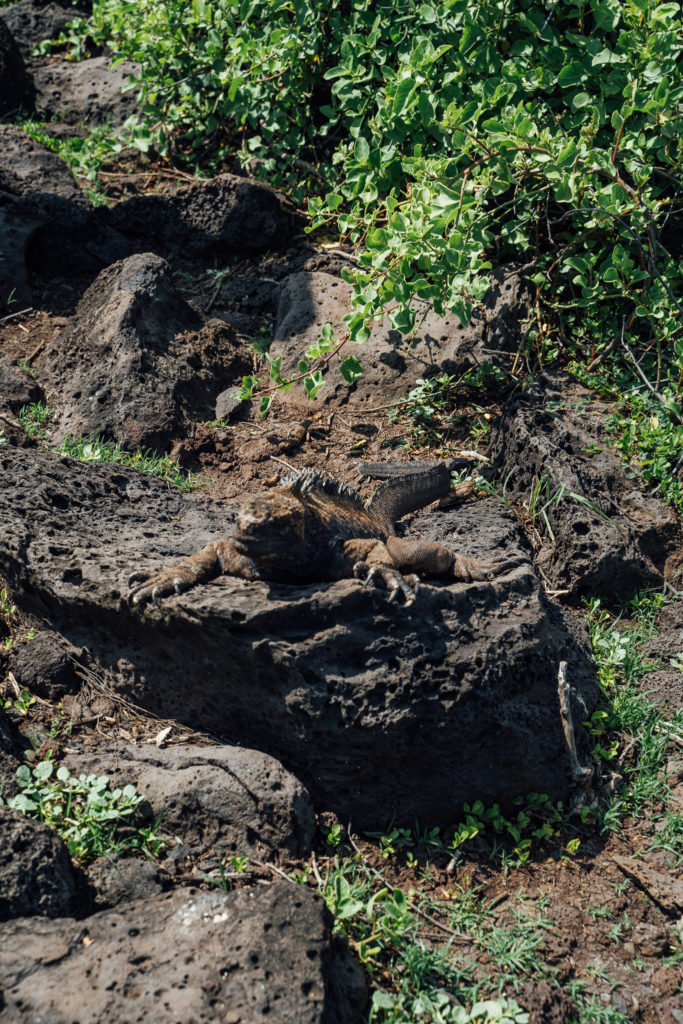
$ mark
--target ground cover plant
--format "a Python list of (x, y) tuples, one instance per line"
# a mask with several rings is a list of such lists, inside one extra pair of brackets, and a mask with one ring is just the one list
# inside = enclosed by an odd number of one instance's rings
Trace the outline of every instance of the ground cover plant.
[(21, 792), (7, 801), (9, 806), (52, 827), (63, 838), (72, 857), (86, 862), (100, 856), (114, 856), (136, 850), (155, 857), (163, 846), (163, 842), (157, 834), (158, 820), (151, 828), (140, 821), (140, 806), (144, 799), (131, 784), (111, 790), (108, 777), (82, 774), (78, 777), (72, 776), (66, 765), (56, 766), (50, 759), (31, 766), (22, 764), (17, 771), (17, 779)]
[[(144, 66), (133, 86), (141, 92), (142, 112), (128, 123), (123, 138), (140, 148), (206, 173), (235, 152), (309, 208), (313, 226), (331, 228), (362, 246), (358, 269), (351, 272), (356, 306), (348, 321), (348, 337), (362, 342), (370, 322), (388, 309), (396, 328), (408, 334), (415, 328), (414, 296), (468, 318), (485, 291), (492, 260), (521, 259), (536, 289), (536, 316), (525, 332), (525, 357), (532, 366), (572, 349), (591, 362), (610, 354), (645, 374), (676, 418), (682, 376), (680, 211), (682, 22), (678, 3), (567, 0), (542, 6), (530, 2), (449, 0), (438, 5), (358, 0), (330, 5), (316, 0), (177, 2), (103, 0), (94, 5), (92, 18), (73, 23), (62, 43), (74, 59), (103, 43)], [(326, 337), (302, 358), (299, 374), (312, 396), (322, 384), (321, 366), (347, 339)], [(348, 379), (359, 374), (356, 357), (345, 356)], [(283, 383), (275, 366), (275, 387)]]
[[(117, 442), (95, 435), (79, 436), (67, 436), (55, 450), (61, 454), (85, 462), (112, 462), (134, 468), (145, 474), (155, 476), (167, 481), (181, 491), (190, 491), (200, 486), (198, 475), (183, 471), (171, 457), (148, 450), (127, 451)], [(48, 425), (54, 411), (44, 402), (36, 402), (23, 407), (19, 413), (19, 421), (27, 436), (43, 447), (48, 447)]]

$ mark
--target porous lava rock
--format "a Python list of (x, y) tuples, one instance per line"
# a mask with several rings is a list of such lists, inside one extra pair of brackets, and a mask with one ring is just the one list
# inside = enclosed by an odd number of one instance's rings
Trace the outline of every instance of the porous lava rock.
[(8, 410), (16, 413), (24, 406), (30, 403), (38, 402), (44, 398), (44, 394), (32, 376), (7, 357), (0, 353), (0, 413)]
[(110, 57), (100, 56), (75, 63), (71, 62), (49, 63), (36, 68), (33, 74), (35, 97), (34, 101), (36, 114), (45, 121), (57, 119), (64, 124), (94, 127), (106, 119), (114, 129), (119, 128), (137, 110), (137, 90), (129, 88), (131, 76), (140, 74), (140, 65), (132, 61), (123, 61), (111, 69)]
[[(15, 795), (19, 788), (16, 779), (16, 771), (20, 763), (18, 755), (18, 746), (10, 724), (4, 711), (0, 708), (0, 795), (5, 800)], [(1, 661), (0, 668), (3, 668)]]
[(42, 698), (57, 701), (67, 693), (77, 691), (82, 684), (76, 673), (76, 662), (80, 652), (52, 631), (45, 630), (37, 633), (29, 643), (17, 645), (11, 654), (11, 662), (12, 670), (19, 685)]
[(175, 187), (163, 194), (147, 194), (130, 198), (117, 204), (109, 211), (108, 218), (111, 226), (131, 239), (139, 249), (161, 252), (180, 251), (189, 256), (213, 254), (220, 256), (252, 255), (279, 248), (292, 235), (292, 217), (276, 193), (269, 187), (226, 173), (182, 187)]
[(21, 919), (0, 925), (0, 986), (6, 1017), (19, 1024), (43, 1020), (89, 1024), (131, 1020), (169, 1024), (177, 1022), (276, 1021), (280, 1024), (360, 1024), (368, 990), (359, 967), (351, 963), (346, 947), (332, 936), (331, 918), (321, 898), (290, 882), (278, 881), (271, 886), (230, 892), (182, 889), (93, 914), (86, 921)]
[(222, 321), (203, 322), (199, 315), (176, 291), (170, 267), (161, 257), (148, 253), (134, 255), (105, 269), (86, 292), (69, 324), (47, 347), (36, 364), (42, 382), (52, 390), (55, 413), (51, 431), (54, 439), (97, 433), (129, 447), (165, 449), (173, 435), (194, 419), (213, 419), (216, 395), (250, 366), (245, 353), (240, 351), (230, 329)]
[(663, 502), (640, 491), (637, 474), (614, 453), (595, 399), (566, 375), (543, 374), (527, 392), (518, 392), (509, 400), (492, 435), (491, 458), (495, 477), (504, 484), (507, 497), (529, 502), (535, 486), (540, 493), (529, 507), (544, 531), (540, 510), (544, 508), (553, 536), (547, 535), (537, 563), (550, 587), (575, 600), (584, 595), (628, 596), (634, 589), (660, 585), (669, 559), (680, 559), (681, 532), (675, 515)]
[[(169, 876), (164, 874), (156, 863), (145, 857), (121, 857), (101, 856), (87, 867), (87, 880), (94, 909), (100, 910), (133, 900), (148, 898), (168, 889), (171, 883)], [(99, 775), (111, 773), (99, 771)]]
[(129, 246), (125, 239), (101, 222), (101, 218), (82, 194), (69, 170), (59, 157), (32, 139), (18, 126), (0, 125), (0, 309), (11, 304), (13, 311), (32, 304), (33, 300), (29, 277), (31, 272), (56, 273), (66, 277), (80, 273), (95, 276), (102, 267), (128, 254)]
[(46, 825), (27, 817), (19, 811), (6, 806), (0, 806), (0, 911), (0, 922), (11, 918), (38, 915), (58, 917), (70, 914), (73, 910), (76, 893), (76, 883), (66, 845), (56, 833)]
[(585, 720), (597, 697), (594, 673), (584, 648), (543, 594), (529, 561), (517, 521), (497, 499), (489, 499), (450, 513), (421, 513), (408, 525), (410, 536), (446, 542), (474, 557), (515, 558), (523, 564), (494, 581), (465, 584), (423, 583), (416, 604), (405, 610), (353, 578), (310, 585), (250, 583), (227, 576), (141, 611), (125, 603), (130, 570), (170, 564), (229, 530), (236, 510), (197, 495), (185, 500), (164, 484), (120, 467), (79, 464), (47, 453), (5, 448), (0, 449), (0, 516), (5, 526), (0, 543), (0, 573), (33, 611), (48, 616), (61, 633), (90, 652), (97, 671), (111, 688), (161, 716), (204, 727), (276, 757), (308, 787), (317, 810), (332, 810), (361, 827), (374, 827), (395, 815), (401, 822), (450, 820), (461, 802), (478, 798), (508, 806), (518, 793), (546, 792), (554, 799), (568, 795), (568, 767), (557, 693), (558, 663), (566, 661), (575, 700), (575, 723)]
[(3, 8), (2, 16), (15, 39), (24, 58), (29, 59), (32, 47), (45, 39), (54, 39), (66, 29), (70, 21), (88, 12), (93, 5), (82, 2), (73, 4), (67, 0), (61, 3), (57, 2), (44, 3), (39, 0), (19, 0), (19, 2)]
[(0, 119), (18, 113), (25, 102), (29, 83), (21, 53), (5, 19), (0, 17)]
[[(387, 318), (371, 329), (371, 337), (361, 345), (346, 345), (340, 352), (340, 360), (352, 354), (362, 363), (363, 374), (357, 387), (350, 388), (339, 373), (339, 360), (332, 360), (325, 368), (326, 384), (317, 397), (320, 402), (351, 403), (361, 411), (399, 396), (405, 397), (417, 379), (462, 372), (465, 368), (488, 362), (503, 366), (510, 362), (520, 336), (520, 324), (529, 316), (530, 300), (527, 286), (514, 268), (502, 267), (493, 272), (491, 288), (469, 324), (464, 327), (454, 312), (440, 317), (425, 302), (416, 302), (417, 322), (415, 337), (408, 338), (392, 327)], [(281, 285), (270, 354), (282, 358), (283, 372), (294, 373), (308, 346), (318, 342), (323, 324), (330, 323), (338, 340), (345, 336), (344, 317), (351, 312), (352, 287), (340, 277), (321, 271), (303, 270), (290, 275)], [(300, 393), (294, 389), (278, 399), (290, 403), (301, 402)]]
[(163, 749), (148, 743), (138, 746), (118, 742), (87, 754), (71, 754), (65, 760), (73, 774), (107, 774), (116, 787), (132, 782), (157, 814), (163, 811), (163, 831), (179, 838), (194, 855), (217, 851), (224, 859), (233, 854), (261, 857), (282, 854), (292, 858), (309, 856), (315, 832), (315, 818), (310, 798), (303, 785), (274, 759), (258, 751), (235, 747), (176, 745)]

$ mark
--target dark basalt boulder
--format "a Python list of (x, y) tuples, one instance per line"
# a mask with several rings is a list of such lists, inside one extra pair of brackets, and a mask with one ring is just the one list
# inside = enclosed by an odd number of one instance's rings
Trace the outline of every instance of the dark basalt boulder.
[(74, 63), (66, 62), (46, 64), (35, 69), (33, 75), (36, 115), (46, 121), (56, 119), (68, 125), (84, 125), (93, 127), (107, 120), (113, 129), (120, 128), (137, 109), (137, 90), (129, 88), (130, 78), (140, 73), (140, 65), (131, 61), (124, 61), (111, 68), (110, 57), (101, 56)]
[(19, 811), (0, 805), (0, 920), (5, 921), (12, 918), (42, 915), (54, 918), (67, 915), (73, 911), (76, 897), (76, 884), (67, 847), (59, 836), (46, 825), (27, 817)]
[(40, 0), (21, 0), (2, 9), (2, 16), (13, 35), (25, 60), (30, 57), (32, 48), (43, 40), (56, 38), (66, 29), (70, 21), (77, 17), (87, 15), (92, 8), (92, 4), (80, 0), (76, 5), (67, 0), (45, 3)]
[(108, 223), (135, 243), (139, 251), (149, 250), (166, 254), (173, 250), (192, 256), (215, 254), (224, 257), (238, 255), (252, 255), (281, 247), (293, 233), (293, 218), (274, 191), (266, 186), (227, 173), (161, 194), (149, 194), (130, 198), (115, 205), (108, 213)]
[(170, 266), (156, 254), (136, 255), (106, 268), (86, 292), (68, 326), (49, 344), (36, 363), (42, 383), (51, 390), (55, 415), (51, 425), (53, 439), (96, 433), (134, 448), (167, 449), (173, 436), (195, 419), (213, 419), (216, 394), (244, 373), (251, 365), (228, 326), (219, 320), (204, 324), (198, 313), (176, 291)]
[(45, 397), (42, 390), (31, 375), (5, 356), (0, 353), (0, 412), (8, 411), (17, 412), (25, 405), (40, 401)]
[(230, 892), (181, 889), (99, 912), (82, 921), (23, 918), (0, 925), (0, 987), (3, 1015), (17, 1024), (31, 1024), (39, 1019), (60, 1024), (77, 1020), (81, 1024), (131, 1020), (169, 1024), (181, 1021), (276, 1021), (280, 1024), (361, 1024), (368, 986), (360, 968), (352, 962), (346, 945), (332, 935), (332, 919), (321, 898), (290, 882), (277, 881), (273, 885)]
[(33, 299), (29, 278), (31, 271), (66, 276), (81, 274), (94, 276), (103, 267), (128, 254), (130, 248), (124, 238), (102, 223), (99, 211), (93, 209), (78, 187), (70, 171), (59, 157), (32, 139), (19, 126), (0, 126), (0, 309), (11, 306), (12, 311), (32, 305)]
[(58, 702), (66, 693), (79, 691), (82, 682), (76, 673), (77, 658), (80, 652), (68, 644), (54, 632), (46, 630), (37, 633), (30, 642), (18, 645), (11, 653), (11, 662), (12, 670), (19, 685), (42, 698)]
[(29, 88), (29, 81), (22, 56), (20, 51), (4, 16), (0, 21), (0, 118), (17, 115), (27, 103), (27, 95)]
[[(475, 314), (469, 324), (463, 325), (453, 312), (440, 317), (426, 302), (416, 301), (417, 323), (414, 337), (408, 338), (392, 327), (388, 317), (372, 327), (369, 339), (362, 345), (346, 346), (340, 353), (340, 359), (350, 354), (360, 360), (364, 372), (357, 386), (349, 387), (339, 372), (339, 360), (334, 360), (324, 368), (326, 382), (318, 397), (319, 402), (349, 404), (360, 411), (405, 396), (419, 378), (428, 378), (444, 374), (461, 374), (465, 369), (489, 362), (500, 366), (511, 365), (521, 333), (520, 324), (528, 319), (531, 302), (528, 287), (513, 267), (499, 267), (492, 273), (491, 288), (485, 297), (482, 310)], [(280, 287), (270, 355), (283, 358), (283, 373), (294, 373), (308, 346), (318, 342), (323, 324), (330, 323), (338, 340), (346, 336), (344, 318), (352, 312), (352, 287), (340, 277), (328, 272), (304, 269), (289, 275)], [(278, 401), (295, 406), (302, 401), (297, 388), (278, 396)]]
[[(506, 496), (529, 503), (544, 542), (537, 562), (550, 588), (576, 601), (583, 595), (627, 596), (636, 589), (661, 585), (664, 576), (683, 560), (681, 529), (673, 510), (658, 499), (642, 492), (635, 467), (627, 467), (612, 449), (603, 418), (592, 395), (567, 376), (544, 374), (525, 393), (517, 393), (509, 400), (492, 435), (490, 456), (496, 478), (505, 484)], [(541, 508), (549, 521), (552, 537), (547, 530)], [(529, 499), (537, 484), (538, 497)]]
[(299, 781), (272, 758), (258, 751), (239, 747), (176, 745), (161, 750), (153, 744), (135, 745), (116, 743), (87, 754), (70, 754), (64, 761), (73, 773), (108, 775), (113, 787), (133, 783), (150, 805), (154, 814), (162, 813), (163, 831), (178, 838), (193, 855), (217, 852), (224, 859), (233, 854), (264, 859), (282, 855), (292, 859), (309, 855), (315, 834), (315, 818), (309, 795)]
[[(518, 793), (545, 792), (555, 799), (568, 796), (569, 768), (557, 694), (558, 663), (566, 661), (575, 704), (574, 722), (586, 720), (597, 698), (596, 680), (583, 642), (544, 595), (529, 562), (491, 582), (465, 584), (423, 583), (416, 604), (406, 610), (353, 579), (302, 586), (243, 581), (225, 577), (140, 612), (126, 605), (127, 577), (132, 570), (169, 564), (229, 531), (236, 510), (196, 495), (186, 500), (160, 483), (120, 467), (87, 465), (7, 447), (0, 449), (0, 516), (5, 526), (0, 543), (0, 572), (31, 609), (48, 617), (64, 636), (90, 652), (94, 668), (112, 689), (163, 717), (202, 727), (275, 756), (307, 786), (318, 811), (330, 809), (361, 827), (379, 827), (393, 816), (403, 823), (450, 821), (461, 803), (478, 798), (507, 807)], [(456, 512), (418, 514), (409, 526), (410, 535), (453, 545), (473, 557), (525, 558), (526, 550), (517, 521), (498, 500), (489, 499)]]
[[(101, 856), (87, 866), (86, 874), (91, 901), (91, 910), (101, 910), (134, 900), (146, 899), (171, 888), (171, 878), (162, 871), (156, 863), (144, 857), (121, 857)], [(97, 774), (111, 774), (100, 770)]]
[[(19, 789), (16, 779), (16, 771), (21, 762), (19, 758), (20, 752), (19, 745), (4, 711), (0, 708), (0, 795), (5, 801), (16, 794)], [(0, 669), (4, 670), (4, 666), (0, 660)]]

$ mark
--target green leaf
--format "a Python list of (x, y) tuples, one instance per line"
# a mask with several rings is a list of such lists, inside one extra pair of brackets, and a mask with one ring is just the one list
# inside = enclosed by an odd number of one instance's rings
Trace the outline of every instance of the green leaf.
[(323, 374), (320, 370), (316, 370), (304, 379), (304, 384), (307, 396), (311, 399), (315, 399), (317, 393), (324, 384), (325, 382)]
[(273, 395), (266, 395), (261, 398), (259, 410), (261, 420), (265, 418), (272, 404), (273, 400)]
[(363, 369), (361, 363), (353, 356), (349, 356), (340, 363), (340, 371), (343, 378), (350, 384), (354, 384), (363, 373)]
[(354, 156), (359, 163), (366, 163), (370, 154), (370, 148), (365, 138), (361, 136), (356, 139), (354, 146)]
[(426, 4), (422, 4), (418, 10), (418, 14), (425, 23), (431, 24), (437, 21), (437, 13), (434, 8)]
[(563, 88), (568, 88), (582, 83), (587, 78), (587, 73), (582, 62), (574, 62), (562, 68), (558, 74), (558, 84)]
[(412, 105), (417, 92), (417, 84), (410, 78), (405, 78), (399, 83), (395, 93), (392, 108), (392, 113), (396, 116), (400, 115), (407, 107)]
[(571, 102), (573, 109), (579, 110), (591, 105), (594, 101), (588, 93), (584, 92), (579, 92), (573, 96)]

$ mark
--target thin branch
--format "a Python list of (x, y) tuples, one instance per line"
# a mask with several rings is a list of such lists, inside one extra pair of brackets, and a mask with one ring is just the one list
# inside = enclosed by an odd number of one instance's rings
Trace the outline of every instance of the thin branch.
[(0, 319), (0, 323), (4, 323), (10, 320), (23, 315), (32, 311), (34, 307), (28, 307), (24, 309), (14, 313), (8, 315)]

